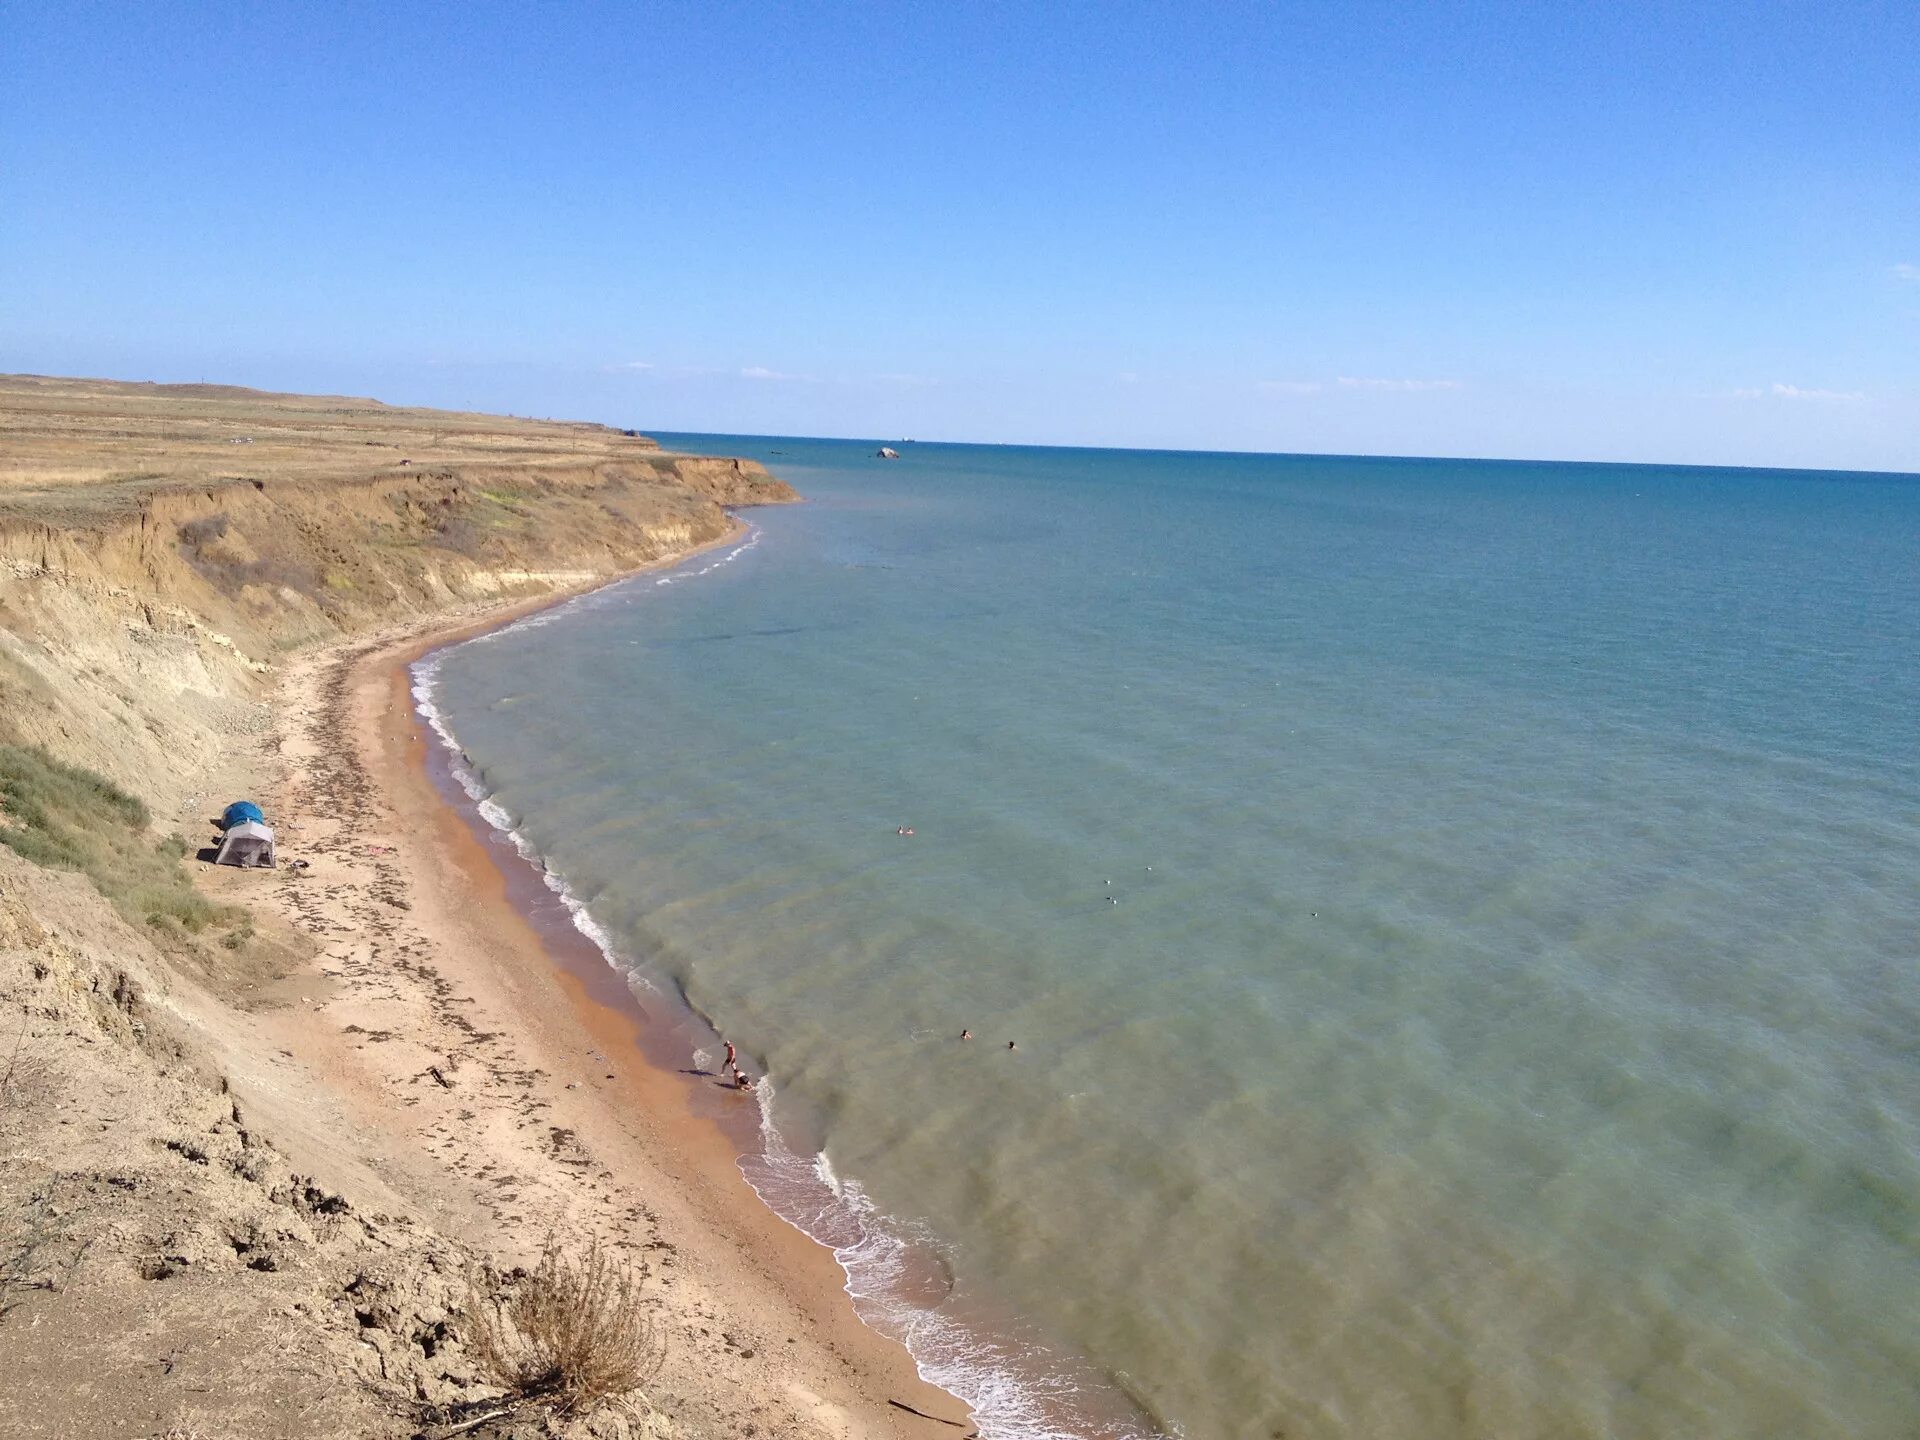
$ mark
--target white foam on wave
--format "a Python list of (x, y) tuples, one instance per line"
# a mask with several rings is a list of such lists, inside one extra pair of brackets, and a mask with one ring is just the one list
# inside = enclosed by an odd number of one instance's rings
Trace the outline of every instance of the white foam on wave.
[[(1060, 1414), (1083, 1389), (1083, 1382), (1038, 1346), (1000, 1341), (904, 1294), (914, 1253), (938, 1254), (935, 1238), (883, 1215), (856, 1181), (839, 1176), (825, 1151), (803, 1156), (791, 1150), (773, 1118), (777, 1088), (769, 1076), (756, 1085), (762, 1153), (741, 1159), (741, 1170), (752, 1189), (775, 1214), (830, 1250), (845, 1275), (845, 1288), (864, 1324), (906, 1346), (922, 1378), (956, 1396), (969, 1407), (984, 1440), (1085, 1440), (1086, 1431), (1061, 1428)], [(629, 982), (656, 989), (524, 833), (476, 772), (435, 697), (443, 658), (454, 649), (540, 626), (587, 604), (602, 603), (621, 587), (605, 587), (426, 656), (410, 666), (411, 696), (417, 712), (449, 755), (449, 771), (491, 829), (503, 836), (568, 910), (572, 923)], [(656, 587), (711, 573), (757, 546), (762, 532), (755, 526), (741, 545), (699, 568), (656, 577)], [(1102, 1440), (1152, 1440), (1154, 1431), (1106, 1428)], [(708, 1052), (694, 1050), (695, 1068), (707, 1069)]]
[(435, 698), (435, 684), (445, 650), (419, 660), (411, 667), (412, 693), (416, 709), (449, 755), (449, 772), (474, 804), (477, 812), (491, 828), (512, 844), (518, 856), (537, 872), (546, 888), (560, 900), (572, 923), (629, 982), (654, 989), (645, 976), (637, 972), (587, 906), (572, 889), (563, 875), (548, 865), (543, 855), (515, 822), (509, 811), (491, 794), (474, 769)]
[[(569, 613), (617, 600), (630, 582), (617, 581), (422, 657), (410, 667), (412, 697), (416, 710), (449, 755), (449, 770), (487, 824), (509, 841), (568, 912), (573, 925), (628, 982), (656, 989), (619, 950), (613, 939), (560, 873), (554, 870), (480, 778), (435, 699), (436, 684), (445, 655), (463, 646), (489, 643), (505, 636), (540, 628)], [(677, 569), (654, 580), (657, 586), (712, 572), (757, 546), (763, 531), (749, 524), (746, 538), (726, 553), (696, 570)]]
[(907, 1347), (922, 1378), (958, 1397), (968, 1407), (984, 1440), (1084, 1440), (1092, 1432), (1110, 1440), (1149, 1440), (1156, 1432), (1135, 1427), (1072, 1428), (1076, 1397), (1086, 1394), (1091, 1377), (1034, 1343), (1001, 1340), (908, 1293), (916, 1267), (941, 1251), (934, 1237), (882, 1213), (857, 1181), (840, 1175), (824, 1150), (807, 1156), (792, 1151), (774, 1120), (775, 1086), (764, 1082), (759, 1088), (762, 1154), (741, 1160), (744, 1177), (771, 1210), (832, 1252), (845, 1277), (844, 1287), (864, 1323)]
[(759, 527), (750, 527), (748, 536), (740, 545), (697, 569), (678, 568), (653, 580), (654, 586), (666, 586), (709, 574), (718, 569), (733, 562), (743, 554), (757, 547), (762, 533)]
[[(636, 597), (633, 590), (642, 577), (629, 577), (608, 582), (556, 605), (550, 606), (450, 646), (446, 650), (490, 643), (505, 637), (544, 627), (569, 614)], [(743, 521), (746, 525), (746, 537), (732, 548), (696, 568), (688, 560), (653, 578), (653, 586), (665, 586), (712, 573), (757, 547), (763, 535), (762, 527)]]

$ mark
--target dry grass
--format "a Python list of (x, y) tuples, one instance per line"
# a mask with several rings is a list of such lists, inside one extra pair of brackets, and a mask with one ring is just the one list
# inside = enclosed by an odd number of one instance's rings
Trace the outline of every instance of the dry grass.
[(476, 1283), (468, 1309), (473, 1352), (491, 1376), (517, 1398), (549, 1400), (561, 1412), (571, 1412), (637, 1392), (658, 1372), (664, 1359), (665, 1338), (639, 1292), (643, 1275), (628, 1262), (610, 1257), (597, 1239), (575, 1259), (550, 1242), (535, 1270), (524, 1276), (503, 1301)]
[(79, 524), (90, 514), (127, 512), (150, 493), (182, 488), (205, 490), (252, 481), (341, 480), (445, 466), (510, 474), (519, 468), (615, 461), (644, 463), (659, 447), (644, 437), (598, 425), (393, 407), (358, 398), (284, 395), (223, 386), (158, 385), (0, 374), (0, 515), (12, 500), (37, 494), (40, 507), (58, 500)]

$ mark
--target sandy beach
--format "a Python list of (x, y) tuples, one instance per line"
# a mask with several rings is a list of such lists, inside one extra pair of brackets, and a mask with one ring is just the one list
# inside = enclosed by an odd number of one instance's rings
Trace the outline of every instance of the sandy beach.
[(294, 924), (327, 938), (310, 1003), (285, 1010), (281, 1041), (327, 1085), (371, 1153), (389, 1152), (391, 1169), (368, 1163), (440, 1226), (529, 1261), (549, 1234), (590, 1233), (611, 1237), (651, 1261), (680, 1355), (660, 1404), (782, 1432), (911, 1436), (943, 1429), (888, 1403), (896, 1401), (947, 1420), (966, 1419), (956, 1400), (920, 1382), (905, 1351), (858, 1322), (831, 1254), (764, 1209), (740, 1175), (722, 1113), (744, 1122), (748, 1099), (717, 1092), (718, 1078), (667, 1072), (647, 1059), (645, 1041), (668, 1038), (589, 943), (538, 930), (514, 903), (510, 883), (526, 865), (453, 806), (429, 773), (429, 737), (412, 707), (407, 666), (421, 655), (568, 597), (316, 652), (288, 671), (276, 709), (301, 720), (268, 743), (284, 768), (269, 788), (296, 828), (287, 856), (312, 861), (277, 897)]
[[(753, 1134), (752, 1100), (686, 1069), (693, 1037), (643, 1006), (577, 931), (540, 922), (538, 878), (436, 780), (405, 667), (426, 651), (742, 535), (728, 507), (794, 498), (757, 465), (670, 455), (624, 431), (197, 387), (145, 387), (26, 378), (0, 386), (11, 458), (0, 505), (0, 826), (53, 826), (0, 846), (0, 999), (8, 1008), (0, 1173), (0, 1429), (31, 1436), (907, 1436), (972, 1432), (963, 1405), (920, 1380), (906, 1351), (861, 1324), (832, 1255), (763, 1207), (735, 1164)], [(658, 1363), (640, 1390), (572, 1416), (511, 1403), (469, 1346), (472, 1304), (553, 1247), (576, 1254), (595, 1241), (641, 1276)], [(280, 867), (268, 872), (178, 861), (229, 799), (260, 800), (278, 828)], [(34, 795), (106, 794), (134, 828), (96, 841), (97, 812), (35, 810)], [(121, 891), (116, 869), (157, 846), (147, 890)], [(234, 437), (250, 439), (247, 470), (229, 474)]]

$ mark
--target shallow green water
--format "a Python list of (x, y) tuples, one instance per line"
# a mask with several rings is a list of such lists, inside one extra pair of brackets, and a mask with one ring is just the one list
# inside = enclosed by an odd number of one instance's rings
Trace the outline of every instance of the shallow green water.
[[(748, 1167), (771, 1203), (839, 1247), (868, 1314), (909, 1339), (927, 1372), (977, 1402), (991, 1436), (1177, 1429), (1191, 1436), (1908, 1437), (1920, 1394), (1920, 481), (1781, 473), (916, 446), (886, 465), (864, 444), (687, 436), (671, 444), (762, 457), (812, 503), (759, 513), (750, 549), (626, 586), (435, 660), (430, 690), (498, 818), (545, 858), (623, 965), (674, 989), (765, 1069), (773, 1155)], [(954, 1277), (929, 1289), (928, 1252)]]

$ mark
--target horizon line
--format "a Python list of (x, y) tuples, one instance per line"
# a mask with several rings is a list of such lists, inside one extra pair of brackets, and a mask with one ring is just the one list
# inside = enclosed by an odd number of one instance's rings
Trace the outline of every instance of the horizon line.
[(1644, 460), (1615, 460), (1527, 456), (1402, 454), (1385, 452), (1332, 452), (1193, 447), (1105, 445), (1058, 442), (957, 440), (930, 438), (888, 438), (880, 436), (830, 435), (699, 429), (673, 429), (640, 425), (632, 428), (651, 438), (663, 435), (881, 445), (930, 445), (978, 448), (1015, 448), (1079, 450), (1113, 453), (1234, 456), (1268, 458), (1530, 465), (1738, 471), (1766, 474), (1792, 474), (1852, 476), (1880, 479), (1920, 480), (1920, 471)]
[[(1920, 480), (1920, 470), (1865, 469), (1686, 461), (1625, 460), (1507, 455), (1427, 455), (1380, 452), (1333, 452), (1194, 447), (1075, 444), (1062, 442), (996, 441), (786, 434), (772, 432), (660, 428), (660, 434), (892, 445), (906, 444), (1103, 451), (1117, 453), (1250, 456), (1302, 459), (1591, 466), (1731, 471), (1770, 474), (1854, 476), (1878, 479)], [(442, 410), (451, 413), (483, 414), (553, 423), (597, 424), (654, 436), (655, 428), (612, 420), (521, 414), (511, 411), (466, 409), (383, 400), (376, 396), (335, 391), (275, 390), (238, 382), (202, 378), (190, 380), (128, 379), (103, 375), (63, 375), (24, 370), (0, 372), (0, 378), (162, 386), (194, 386), (309, 398), (348, 400), (396, 409)]]

